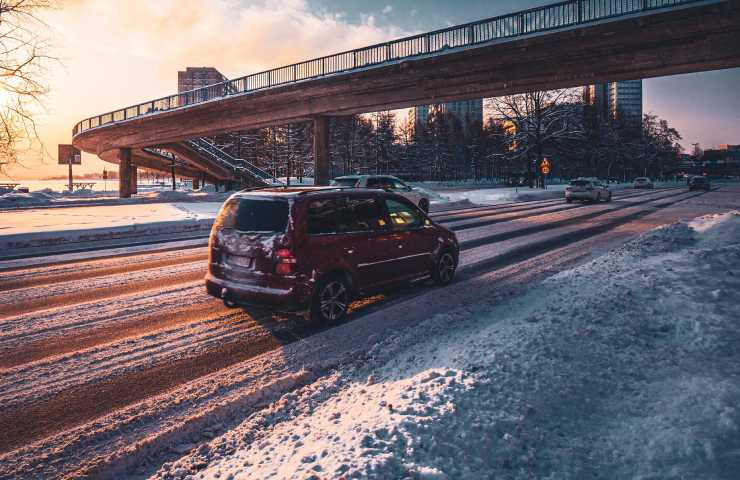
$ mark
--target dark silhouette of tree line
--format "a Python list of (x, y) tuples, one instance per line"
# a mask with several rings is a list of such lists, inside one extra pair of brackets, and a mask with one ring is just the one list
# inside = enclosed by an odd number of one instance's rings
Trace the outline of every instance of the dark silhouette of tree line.
[[(600, 114), (595, 107), (584, 104), (573, 89), (565, 89), (486, 99), (487, 116), (483, 122), (478, 119), (461, 119), (442, 109), (431, 109), (427, 122), (416, 124), (389, 111), (332, 118), (330, 124), (331, 177), (352, 174), (392, 174), (408, 180), (432, 181), (490, 180), (540, 186), (544, 184), (540, 166), (544, 158), (551, 164), (550, 177), (567, 178), (590, 176), (616, 180), (626, 180), (639, 176), (664, 177), (678, 170), (681, 135), (664, 120), (650, 114), (644, 115), (641, 125), (631, 125)], [(242, 158), (279, 177), (313, 177), (313, 135), (311, 123), (296, 123), (289, 125), (235, 133), (217, 138), (217, 142), (238, 158)]]

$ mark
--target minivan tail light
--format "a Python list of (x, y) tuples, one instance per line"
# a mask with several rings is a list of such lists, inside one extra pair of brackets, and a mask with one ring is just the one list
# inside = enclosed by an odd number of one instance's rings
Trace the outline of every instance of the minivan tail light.
[(217, 231), (212, 233), (209, 238), (209, 263), (220, 263), (221, 259), (221, 251), (220, 232)]
[(293, 273), (293, 267), (297, 262), (297, 260), (289, 249), (281, 249), (276, 252), (277, 263), (276, 268), (276, 273), (280, 275), (289, 275)]

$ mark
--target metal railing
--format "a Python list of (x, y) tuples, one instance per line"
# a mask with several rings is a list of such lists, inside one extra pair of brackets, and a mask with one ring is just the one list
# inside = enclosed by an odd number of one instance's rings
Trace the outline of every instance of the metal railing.
[(237, 158), (220, 148), (210, 141), (204, 138), (195, 138), (186, 141), (185, 144), (192, 149), (214, 160), (229, 169), (237, 175), (244, 176), (265, 184), (283, 183), (272, 180), (272, 175), (246, 160)]
[(632, 14), (675, 6), (703, 2), (707, 0), (568, 0), (554, 4), (435, 31), (310, 60), (242, 77), (190, 91), (168, 96), (86, 119), (78, 123), (73, 130), (73, 136), (90, 129), (121, 121), (201, 103), (233, 95), (242, 94), (307, 80), (379, 66), (389, 62), (399, 61), (425, 55), (448, 53), (455, 49), (480, 45), (492, 41), (547, 31)]

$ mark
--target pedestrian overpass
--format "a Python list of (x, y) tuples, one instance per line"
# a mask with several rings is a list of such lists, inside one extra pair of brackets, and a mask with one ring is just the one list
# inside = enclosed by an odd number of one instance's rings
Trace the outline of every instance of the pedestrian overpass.
[(554, 4), (330, 55), (230, 80), (188, 92), (164, 97), (84, 119), (73, 128), (73, 144), (82, 150), (119, 165), (121, 197), (129, 196), (137, 167), (177, 173), (191, 178), (258, 184), (265, 181), (264, 172), (244, 159), (232, 158), (206, 139), (223, 133), (307, 121), (314, 123), (314, 154), (316, 183), (327, 184), (329, 168), (329, 117), (541, 90), (572, 87), (600, 82), (637, 79), (736, 67), (740, 67), (740, 0), (568, 0)]

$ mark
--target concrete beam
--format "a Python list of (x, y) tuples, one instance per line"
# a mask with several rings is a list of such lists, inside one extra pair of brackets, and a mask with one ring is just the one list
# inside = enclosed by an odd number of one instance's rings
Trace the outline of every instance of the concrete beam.
[(313, 132), (314, 136), (313, 147), (314, 162), (315, 166), (314, 171), (314, 185), (329, 185), (330, 147), (330, 134), (329, 117), (322, 116), (320, 117), (315, 117), (313, 121)]
[(119, 198), (130, 198), (131, 194), (131, 175), (132, 171), (131, 154), (131, 148), (121, 148), (118, 150), (119, 170)]
[(87, 152), (98, 154), (125, 146), (138, 147), (177, 142), (189, 138), (310, 120), (317, 116), (330, 116), (407, 107), (415, 105), (513, 94), (539, 90), (572, 87), (598, 82), (634, 79), (736, 67), (740, 66), (740, 0), (721, 2), (622, 18), (518, 38), (498, 40), (473, 48), (459, 50), (443, 55), (423, 56), (410, 60), (241, 95), (143, 117), (80, 133), (73, 140), (74, 145)]

